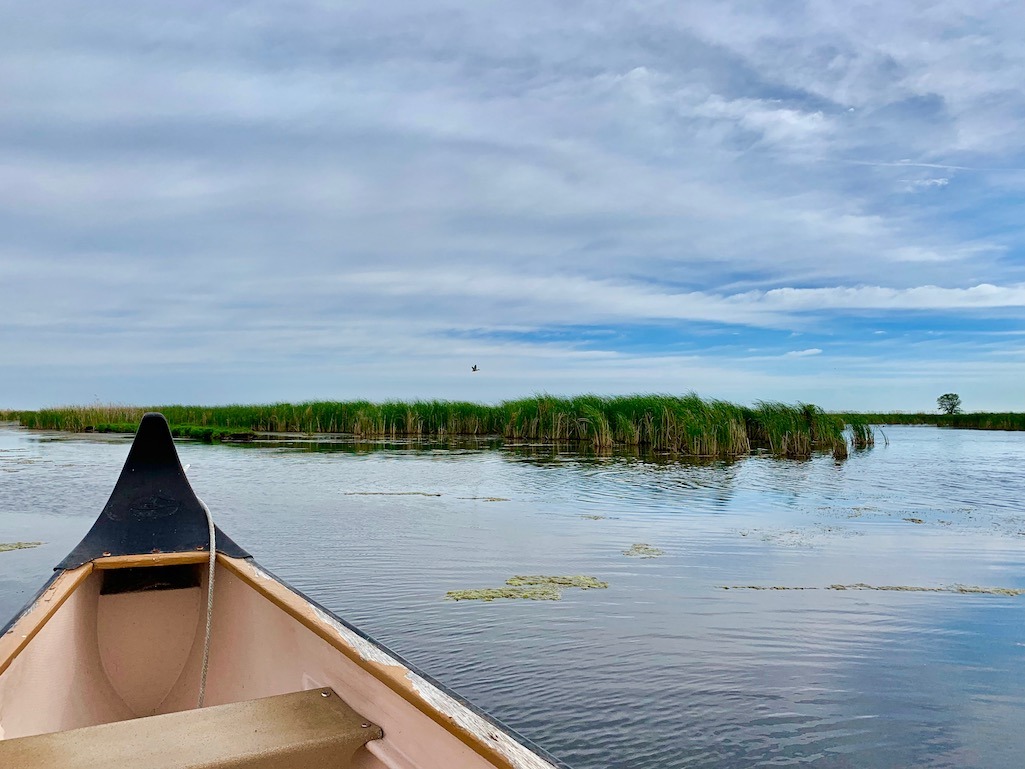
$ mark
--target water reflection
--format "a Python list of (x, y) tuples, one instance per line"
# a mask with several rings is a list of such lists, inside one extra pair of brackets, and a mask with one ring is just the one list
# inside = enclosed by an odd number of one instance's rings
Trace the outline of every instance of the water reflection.
[[(194, 486), (213, 509), (221, 527), (275, 571), (578, 768), (596, 767), (1018, 767), (1025, 747), (1025, 597), (823, 590), (832, 584), (1025, 587), (1025, 521), (1019, 502), (1025, 464), (1025, 434), (952, 432), (926, 428), (891, 428), (890, 443), (837, 464), (827, 455), (800, 462), (756, 456), (737, 461), (694, 462), (626, 454), (580, 455), (560, 446), (501, 445), (493, 441), (371, 442), (278, 441), (260, 446), (179, 445)], [(125, 440), (43, 440), (29, 432), (0, 429), (0, 540), (47, 540), (42, 548), (0, 554), (0, 612), (12, 613), (88, 528), (112, 487), (128, 449)], [(494, 586), (521, 573), (593, 575), (610, 583), (607, 590), (567, 591), (558, 602), (445, 602), (447, 590)], [(733, 584), (818, 587), (807, 591), (723, 591)], [(661, 557), (640, 560), (622, 554), (637, 542), (663, 549)]]

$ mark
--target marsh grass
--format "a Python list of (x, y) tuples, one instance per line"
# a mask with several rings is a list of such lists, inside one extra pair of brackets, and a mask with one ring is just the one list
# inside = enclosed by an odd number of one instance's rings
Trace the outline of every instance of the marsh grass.
[(0, 413), (30, 428), (72, 431), (133, 432), (145, 411), (161, 411), (170, 423), (174, 436), (207, 442), (252, 439), (257, 433), (346, 434), (358, 439), (401, 438), (412, 439), (499, 436), (510, 442), (523, 441), (583, 446), (600, 454), (619, 448), (636, 449), (657, 454), (698, 458), (737, 458), (760, 448), (781, 457), (808, 458), (816, 451), (830, 451), (839, 459), (846, 458), (848, 442), (856, 448), (871, 445), (871, 421), (861, 415), (832, 415), (813, 405), (761, 401), (752, 408), (690, 394), (680, 396), (663, 394), (615, 396), (584, 395), (567, 398), (542, 395), (490, 405), (457, 401), (326, 401), (295, 404), (139, 407), (98, 405)]
[(850, 443), (856, 450), (860, 450), (870, 448), (875, 445), (875, 437), (870, 421), (859, 415), (850, 415), (845, 419), (850, 435)]
[(1025, 430), (1025, 413), (971, 413), (969, 414), (941, 415), (937, 423), (939, 426), (969, 429), (1000, 430), (1016, 431)]
[(1013, 412), (980, 412), (949, 415), (932, 413), (917, 413), (885, 412), (883, 413), (846, 413), (839, 415), (851, 424), (857, 421), (872, 425), (930, 425), (942, 427), (969, 429), (1018, 431), (1025, 430), (1025, 413)]

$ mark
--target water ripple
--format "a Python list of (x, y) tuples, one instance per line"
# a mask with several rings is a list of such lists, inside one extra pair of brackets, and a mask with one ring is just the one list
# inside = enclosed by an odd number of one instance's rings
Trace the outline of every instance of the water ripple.
[[(804, 766), (822, 769), (904, 767), (1018, 768), (1025, 745), (1025, 597), (824, 590), (832, 584), (1025, 587), (1025, 516), (1019, 502), (1025, 470), (1025, 434), (952, 432), (928, 428), (889, 428), (890, 443), (837, 464), (828, 457), (786, 462), (762, 455), (731, 463), (648, 462), (629, 457), (586, 457), (542, 448), (530, 452), (404, 445), (381, 451), (337, 451), (328, 446), (291, 444), (260, 448), (180, 444), (191, 480), (224, 529), (275, 572), (579, 769)], [(46, 440), (25, 431), (0, 429), (0, 540), (46, 540), (44, 547), (0, 554), (0, 610), (12, 613), (86, 530), (102, 506), (128, 450), (125, 440)], [(586, 574), (609, 582), (608, 590), (565, 590), (560, 601), (453, 602), (444, 598), (448, 590), (500, 586), (514, 574)], [(803, 591), (723, 591), (723, 585), (811, 587)], [(663, 551), (657, 558), (638, 559), (622, 554), (641, 542)]]

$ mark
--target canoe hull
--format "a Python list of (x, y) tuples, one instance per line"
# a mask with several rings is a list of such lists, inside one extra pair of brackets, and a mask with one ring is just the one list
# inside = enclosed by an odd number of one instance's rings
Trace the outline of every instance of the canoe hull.
[[(4, 755), (36, 735), (73, 734), (106, 724), (184, 712), (197, 708), (205, 647), (209, 552), (194, 541), (195, 520), (179, 521), (175, 516), (204, 514), (181, 470), (166, 423), (160, 415), (147, 415), (115, 491), (93, 529), (23, 611), (0, 634), (0, 766), (6, 766)], [(555, 769), (562, 764), (260, 566), (233, 542), (218, 535), (204, 706), (229, 705), (318, 689), (336, 693), (350, 708), (384, 731), (357, 750), (350, 765), (367, 769)], [(137, 476), (151, 471), (162, 485), (151, 494)], [(143, 553), (119, 546), (133, 539), (156, 545)], [(189, 532), (188, 549), (178, 548), (181, 531)], [(174, 467), (152, 469), (154, 456)], [(134, 525), (130, 539), (117, 526)], [(141, 437), (164, 446), (139, 445)]]
[[(403, 769), (514, 767), (518, 769), (548, 769), (560, 765), (344, 621), (291, 588), (252, 561), (218, 554), (206, 705), (213, 706), (314, 689), (332, 688), (349, 706), (383, 728), (386, 738), (368, 743), (358, 766)], [(194, 586), (119, 592), (105, 590), (119, 570), (137, 571), (143, 567), (110, 563), (121, 559), (101, 559), (59, 575), (2, 638), (0, 651), (0, 736), (7, 740), (192, 709), (197, 702), (204, 635), (205, 553), (194, 553), (172, 568), (195, 571)], [(151, 556), (157, 563), (168, 560), (166, 556)]]

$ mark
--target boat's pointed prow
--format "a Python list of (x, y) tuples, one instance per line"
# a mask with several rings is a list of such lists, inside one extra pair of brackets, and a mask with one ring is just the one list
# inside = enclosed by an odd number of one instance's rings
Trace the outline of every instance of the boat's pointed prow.
[[(147, 413), (143, 417), (122, 472), (109, 499), (99, 517), (85, 537), (56, 568), (71, 569), (100, 557), (182, 552), (206, 550), (209, 539), (206, 515), (182, 468), (167, 421), (161, 413)], [(218, 530), (216, 540), (217, 550), (233, 557), (248, 557), (247, 553)]]
[(211, 555), (208, 513), (185, 477), (166, 419), (152, 412), (144, 417), (112, 495), (89, 532), (28, 604), (0, 633), (0, 769), (93, 769), (127, 763), (158, 769), (193, 767), (318, 767), (344, 769), (566, 769), (564, 765), (421, 672), (369, 636), (264, 570), (220, 530), (215, 533), (217, 553)]

